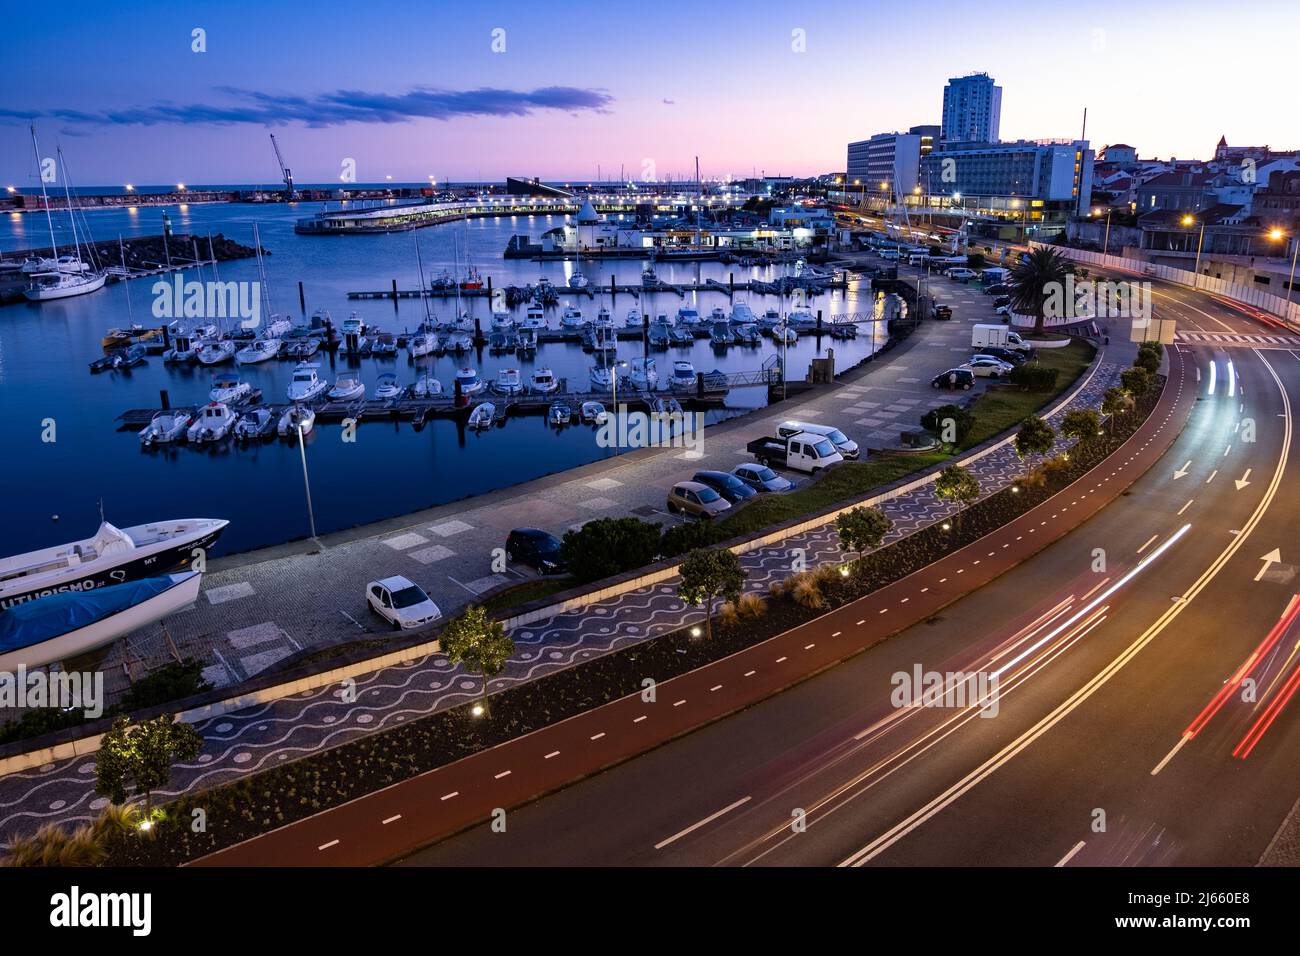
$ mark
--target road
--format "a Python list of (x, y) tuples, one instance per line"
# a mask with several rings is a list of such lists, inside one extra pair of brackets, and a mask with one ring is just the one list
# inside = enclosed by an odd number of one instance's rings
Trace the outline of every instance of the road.
[[(1293, 534), (1297, 503), (1285, 490), (1294, 477), (1290, 398), (1300, 384), (1300, 352), (1200, 345), (1181, 349), (1189, 363), (1189, 384), (1202, 394), (1187, 427), (1163, 459), (1123, 497), (1043, 553), (924, 623), (757, 706), (509, 814), (505, 834), (481, 826), (408, 858), (412, 864), (1035, 864), (1254, 864), (1297, 797), (1294, 753), (1300, 743), (1300, 717), (1281, 704), (1296, 684), (1295, 624), (1282, 627), (1295, 593)], [(891, 708), (892, 677), (919, 665), (928, 671), (998, 673), (997, 717), (979, 717), (980, 708)], [(1237, 312), (1187, 292), (1161, 286), (1156, 307), (1188, 329), (1232, 335), (1260, 331)], [(1255, 681), (1257, 700), (1244, 702), (1233, 675)], [(1221, 372), (1214, 396), (1207, 395), (1210, 360)], [(1234, 394), (1227, 394), (1227, 358), (1235, 369)], [(1105, 549), (1106, 569), (1096, 572), (1097, 549)], [(1277, 547), (1281, 563), (1264, 562)]]

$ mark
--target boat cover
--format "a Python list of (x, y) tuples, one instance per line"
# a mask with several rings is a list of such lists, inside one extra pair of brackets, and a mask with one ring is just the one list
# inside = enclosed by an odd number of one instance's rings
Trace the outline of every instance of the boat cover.
[(134, 541), (127, 533), (107, 522), (102, 522), (96, 534), (90, 544), (98, 556), (102, 557), (129, 552), (137, 546)]
[(67, 591), (15, 605), (0, 612), (0, 654), (32, 646), (93, 624), (144, 602), (166, 591), (177, 583), (171, 575), (165, 575), (86, 591)]

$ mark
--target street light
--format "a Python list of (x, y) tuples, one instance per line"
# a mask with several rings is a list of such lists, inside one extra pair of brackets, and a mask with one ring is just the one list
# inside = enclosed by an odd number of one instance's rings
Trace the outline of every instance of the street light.
[[(1194, 270), (1194, 275), (1199, 278), (1199, 265), (1205, 229), (1205, 222), (1201, 220)], [(1185, 215), (1182, 219), (1182, 225), (1186, 226), (1190, 226), (1196, 221), (1194, 217), (1190, 215)]]
[[(1107, 207), (1103, 249), (1103, 256), (1107, 255), (1108, 245), (1109, 233), (1113, 208)], [(1094, 215), (1100, 215), (1100, 209), (1094, 209)]]
[[(1297, 261), (1297, 257), (1300, 256), (1300, 238), (1296, 238), (1295, 245), (1287, 288), (1287, 295), (1288, 303), (1292, 302)], [(1270, 233), (1270, 238), (1276, 241), (1284, 239), (1286, 235), (1280, 228), (1273, 228)], [(1283, 248), (1283, 256), (1285, 252), (1285, 245)]]
[(303, 428), (300, 420), (297, 425), (305, 487), (311, 537), (314, 541), (317, 537), (310, 488), (305, 451), (305, 442)]

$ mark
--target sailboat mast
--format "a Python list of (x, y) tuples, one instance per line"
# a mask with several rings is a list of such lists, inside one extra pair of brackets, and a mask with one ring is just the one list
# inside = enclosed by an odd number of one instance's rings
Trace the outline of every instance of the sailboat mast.
[(71, 226), (74, 246), (79, 262), (81, 257), (81, 247), (77, 227), (76, 219), (73, 209), (70, 193), (67, 171), (62, 152), (61, 147), (56, 147), (56, 154), (58, 165), (63, 171), (63, 183), (65, 195), (65, 202)]
[(51, 243), (51, 257), (57, 262), (59, 254), (55, 240), (47, 193), (45, 187), (45, 180), (41, 168), (41, 160), (37, 143), (34, 123), (30, 128), (34, 155), (37, 165), (38, 176), (41, 186), (41, 191)]

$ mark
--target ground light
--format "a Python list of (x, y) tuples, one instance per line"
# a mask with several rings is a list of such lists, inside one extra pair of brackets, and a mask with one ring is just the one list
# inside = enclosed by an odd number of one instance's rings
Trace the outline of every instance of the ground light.
[(945, 521), (942, 525), (942, 529), (946, 531), (951, 529), (951, 524)]
[(850, 572), (848, 566), (846, 565), (840, 567), (839, 572), (842, 577), (848, 577)]
[(478, 717), (483, 716), (484, 710), (482, 704), (476, 704), (471, 708), (471, 712), (473, 716)]
[(701, 636), (702, 630), (697, 626), (693, 626), (690, 632), (692, 637), (697, 637)]

